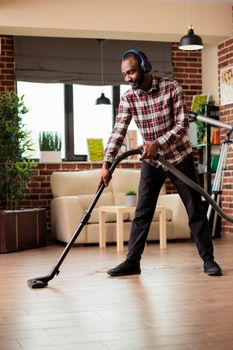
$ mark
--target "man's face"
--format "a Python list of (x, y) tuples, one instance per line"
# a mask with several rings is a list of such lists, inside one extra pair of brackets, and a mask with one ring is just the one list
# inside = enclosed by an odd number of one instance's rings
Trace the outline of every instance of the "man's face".
[(125, 82), (131, 85), (132, 88), (135, 89), (141, 88), (142, 85), (145, 77), (145, 73), (141, 69), (139, 61), (135, 58), (131, 56), (130, 55), (127, 59), (123, 60), (121, 65), (121, 69)]

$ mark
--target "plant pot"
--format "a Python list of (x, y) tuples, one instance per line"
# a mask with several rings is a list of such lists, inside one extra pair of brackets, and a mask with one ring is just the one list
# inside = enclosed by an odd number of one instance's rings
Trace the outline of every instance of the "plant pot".
[(8, 210), (0, 210), (0, 253), (5, 253), (29, 249), (42, 247), (46, 245), (46, 214), (44, 208), (37, 209)]
[(130, 207), (135, 207), (137, 202), (137, 196), (135, 195), (125, 195), (125, 206)]
[(61, 151), (41, 151), (40, 154), (40, 162), (42, 163), (46, 163), (61, 162)]

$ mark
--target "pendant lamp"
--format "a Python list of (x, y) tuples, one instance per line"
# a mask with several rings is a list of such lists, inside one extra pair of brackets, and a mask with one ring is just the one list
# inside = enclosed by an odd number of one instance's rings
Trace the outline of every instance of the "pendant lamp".
[[(95, 104), (97, 105), (106, 104), (104, 105), (109, 105), (111, 104), (109, 99), (105, 96), (103, 91), (102, 91), (101, 95), (98, 99), (97, 97)], [(104, 39), (100, 39), (97, 41), (100, 41), (101, 53), (100, 61), (101, 65), (101, 82), (102, 88), (104, 84), (103, 77), (103, 43)]]
[(203, 42), (201, 37), (195, 34), (193, 28), (191, 24), (188, 29), (188, 34), (184, 36), (180, 39), (179, 49), (182, 50), (190, 51), (195, 50), (199, 50), (203, 48)]
[[(192, 25), (191, 23), (188, 28), (188, 34), (184, 36), (180, 39), (179, 48), (181, 50), (191, 51), (195, 50), (199, 50), (203, 48), (203, 43), (202, 38), (194, 33), (194, 30)], [(190, 16), (191, 22), (192, 24), (192, 0), (190, 0)]]

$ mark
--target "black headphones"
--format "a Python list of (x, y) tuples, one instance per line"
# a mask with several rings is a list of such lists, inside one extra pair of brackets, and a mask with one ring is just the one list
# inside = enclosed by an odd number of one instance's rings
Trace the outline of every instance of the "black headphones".
[(150, 72), (152, 68), (151, 64), (145, 54), (141, 51), (137, 49), (130, 49), (124, 53), (123, 58), (123, 60), (128, 53), (133, 53), (139, 57), (141, 62), (140, 64), (142, 71), (146, 73)]

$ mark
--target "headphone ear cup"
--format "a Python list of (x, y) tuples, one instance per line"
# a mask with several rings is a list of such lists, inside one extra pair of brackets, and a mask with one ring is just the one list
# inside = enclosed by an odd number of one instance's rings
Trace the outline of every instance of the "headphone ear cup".
[(149, 73), (151, 71), (152, 67), (149, 61), (146, 56), (143, 52), (139, 51), (138, 54), (139, 58), (140, 56), (141, 62), (141, 69), (142, 69), (144, 73)]
[(141, 70), (145, 73), (146, 73), (146, 69), (145, 65), (144, 60), (141, 59), (141, 65), (140, 63)]
[(150, 63), (147, 59), (145, 60), (143, 59), (141, 63), (141, 68), (145, 73), (149, 73), (151, 71), (152, 67)]

